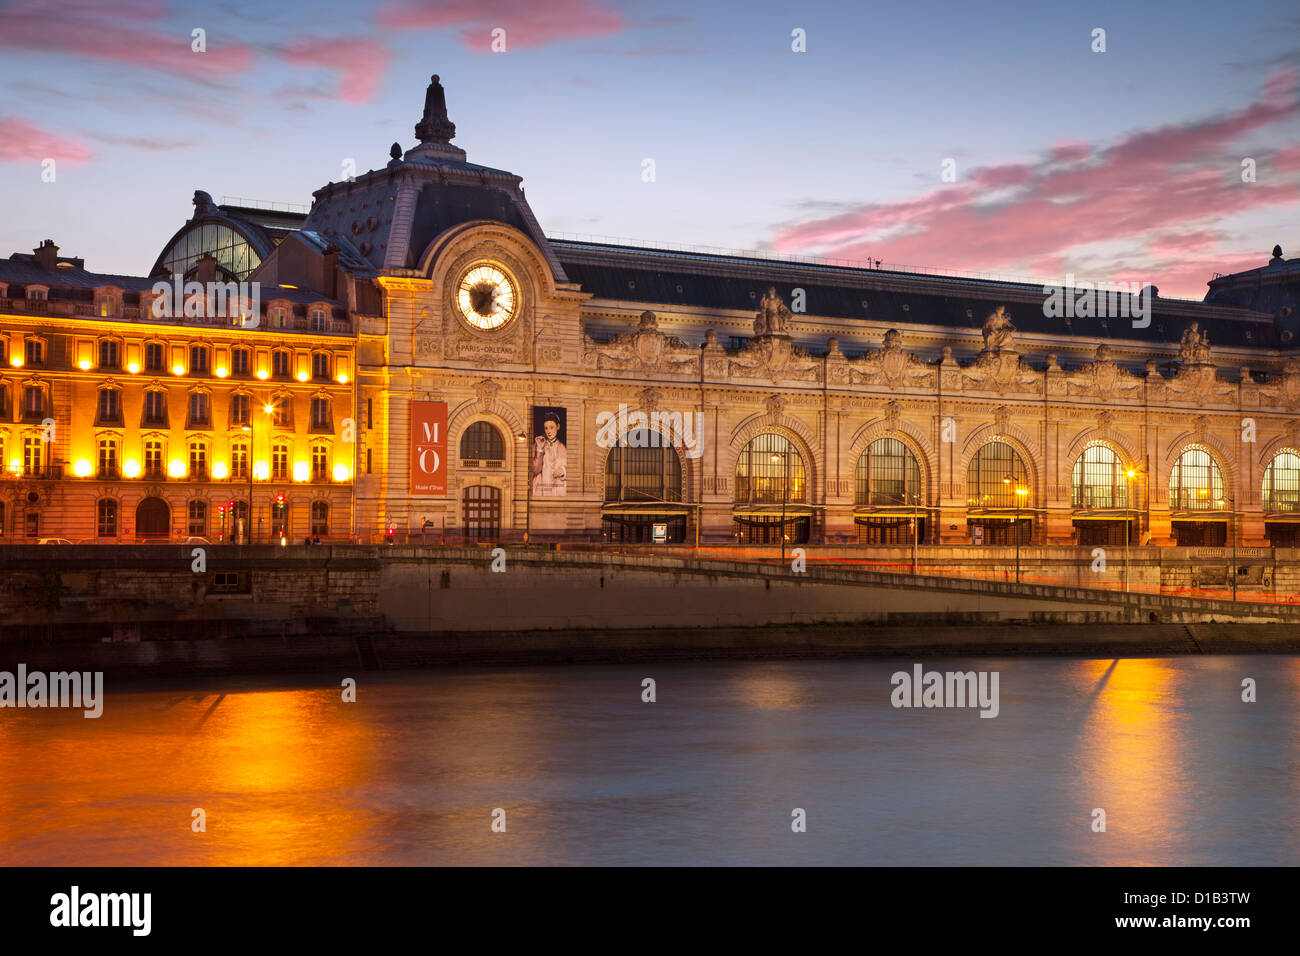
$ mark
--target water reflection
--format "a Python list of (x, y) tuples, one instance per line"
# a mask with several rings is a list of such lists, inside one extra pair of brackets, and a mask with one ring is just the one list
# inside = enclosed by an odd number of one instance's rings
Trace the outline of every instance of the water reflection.
[[(356, 703), (345, 704), (334, 677), (110, 687), (103, 718), (86, 721), (80, 711), (0, 710), (0, 863), (33, 865), (882, 863), (887, 864), (1295, 864), (1300, 850), (1293, 828), (1300, 780), (1300, 661), (1263, 657), (1099, 660), (926, 661), (927, 670), (997, 669), (1001, 674), (1001, 714), (991, 721), (970, 710), (893, 709), (889, 676), (912, 661), (778, 662), (361, 674)], [(1242, 678), (1258, 681), (1258, 703), (1241, 703)], [(791, 810), (807, 810), (808, 833), (791, 833)], [(1106, 809), (1107, 832), (1090, 830), (1092, 808)], [(206, 810), (207, 832), (191, 832), (191, 810)], [(640, 700), (646, 675), (656, 679), (657, 702)], [(507, 832), (491, 832), (491, 813), (506, 810)]]

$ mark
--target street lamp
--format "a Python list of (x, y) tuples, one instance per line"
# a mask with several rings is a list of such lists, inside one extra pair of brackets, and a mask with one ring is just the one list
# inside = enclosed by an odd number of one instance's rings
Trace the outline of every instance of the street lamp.
[(913, 532), (912, 553), (912, 576), (917, 575), (917, 557), (919, 530), (918, 521), (919, 493), (915, 493), (910, 495), (913, 506), (912, 528)]
[[(529, 535), (531, 519), (531, 499), (532, 495), (531, 454), (527, 454), (525, 458), (525, 475), (527, 484), (526, 493), (526, 525), (523, 538), (523, 544), (527, 545)], [(518, 443), (526, 443), (528, 434), (522, 430), (515, 436)]]
[(1130, 591), (1129, 559), (1129, 541), (1131, 534), (1132, 496), (1132, 480), (1137, 474), (1135, 469), (1131, 468), (1126, 471), (1126, 503), (1124, 549), (1124, 590), (1126, 594)]
[(785, 552), (786, 504), (789, 492), (789, 471), (788, 456), (772, 453), (771, 460), (775, 463), (784, 463), (783, 492), (780, 529), (781, 549), (781, 560), (784, 564)]
[[(1015, 583), (1020, 584), (1020, 537), (1019, 527), (1021, 499), (1028, 495), (1028, 489), (1020, 486), (1014, 486), (1015, 504), (1014, 534), (1015, 540)], [(1015, 481), (1013, 476), (1008, 475), (1003, 478), (1003, 484), (1014, 485)]]
[[(245, 462), (248, 480), (248, 510), (245, 521), (244, 544), (252, 544), (253, 492), (253, 483), (255, 452), (255, 430), (256, 414), (250, 414), (248, 425), (241, 426), (241, 430), (249, 433), (250, 439), (247, 458)], [(273, 404), (268, 403), (260, 410), (269, 415), (273, 414), (275, 409)]]
[(1231, 507), (1229, 527), (1232, 538), (1232, 566), (1230, 570), (1232, 589), (1232, 600), (1235, 604), (1237, 597), (1237, 545), (1235, 529), (1235, 497), (1219, 498), (1215, 503), (1221, 508), (1226, 501)]

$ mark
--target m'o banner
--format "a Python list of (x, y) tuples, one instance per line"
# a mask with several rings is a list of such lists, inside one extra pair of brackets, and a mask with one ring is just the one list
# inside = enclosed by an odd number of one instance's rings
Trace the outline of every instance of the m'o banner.
[(411, 401), (412, 438), (411, 442), (410, 488), (413, 495), (430, 494), (441, 495), (447, 491), (446, 466), (446, 434), (448, 407), (447, 402), (421, 401)]

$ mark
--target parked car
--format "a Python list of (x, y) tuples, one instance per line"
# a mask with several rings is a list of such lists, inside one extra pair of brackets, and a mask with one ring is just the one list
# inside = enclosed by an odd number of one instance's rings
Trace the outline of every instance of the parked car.
[(39, 545), (70, 545), (74, 543), (67, 538), (57, 537), (53, 537), (49, 538), (41, 538), (38, 542)]

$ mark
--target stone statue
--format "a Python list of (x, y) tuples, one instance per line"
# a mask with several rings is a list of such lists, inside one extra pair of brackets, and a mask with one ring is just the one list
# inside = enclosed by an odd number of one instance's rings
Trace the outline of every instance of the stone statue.
[(897, 351), (901, 349), (901, 335), (897, 329), (890, 329), (885, 332), (882, 344), (882, 351)]
[(1180, 348), (1179, 359), (1182, 364), (1187, 365), (1196, 364), (1198, 360), (1200, 349), (1209, 343), (1203, 341), (1202, 337), (1198, 330), (1199, 326), (1198, 322), (1192, 322), (1189, 328), (1185, 330), (1180, 341)]
[(987, 317), (983, 325), (982, 332), (985, 352), (997, 352), (1010, 348), (1012, 341), (1012, 334), (1016, 329), (1005, 310), (1005, 306), (999, 305), (995, 311)]
[(755, 334), (759, 336), (785, 333), (786, 325), (792, 314), (776, 291), (775, 286), (770, 286), (760, 302), (760, 307), (754, 323)]

